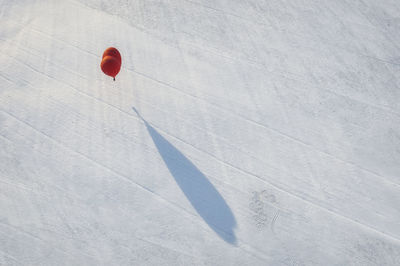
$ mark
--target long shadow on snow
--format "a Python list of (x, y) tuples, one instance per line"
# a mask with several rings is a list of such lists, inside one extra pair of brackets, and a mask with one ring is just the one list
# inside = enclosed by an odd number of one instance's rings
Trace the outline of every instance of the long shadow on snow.
[(236, 225), (236, 221), (231, 210), (221, 195), (198, 168), (186, 157), (168, 141), (161, 135), (145, 120), (141, 116), (133, 106), (132, 108), (144, 123), (164, 162), (177, 183), (191, 204), (197, 212), (214, 232), (215, 232), (225, 241), (232, 244), (236, 244), (236, 238), (234, 232)]

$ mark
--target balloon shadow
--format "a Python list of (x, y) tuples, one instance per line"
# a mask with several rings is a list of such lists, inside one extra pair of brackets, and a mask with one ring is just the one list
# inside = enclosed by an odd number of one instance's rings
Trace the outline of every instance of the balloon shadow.
[(144, 123), (152, 139), (169, 171), (184, 194), (196, 211), (214, 232), (225, 241), (232, 244), (236, 244), (236, 237), (233, 230), (236, 226), (236, 221), (230, 208), (220, 194), (200, 170), (184, 155), (150, 125), (146, 120), (142, 118), (138, 111), (133, 106), (132, 108)]

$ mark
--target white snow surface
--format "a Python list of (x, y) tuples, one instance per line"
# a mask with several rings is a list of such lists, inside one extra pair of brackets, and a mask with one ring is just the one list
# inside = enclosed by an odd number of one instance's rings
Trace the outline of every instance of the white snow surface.
[[(70, 0), (62, 1), (0, 0), (0, 265), (400, 265), (400, 1), (396, 0), (138, 0), (132, 1)], [(122, 55), (122, 68), (115, 82), (100, 70), (102, 51), (111, 46), (118, 48)]]

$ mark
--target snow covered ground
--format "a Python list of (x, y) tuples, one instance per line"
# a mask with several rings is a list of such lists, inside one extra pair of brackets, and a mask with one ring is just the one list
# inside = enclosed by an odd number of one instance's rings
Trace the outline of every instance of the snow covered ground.
[[(0, 1), (0, 265), (400, 265), (400, 0), (138, 0), (132, 1), (70, 0), (64, 1), (38, 0)], [(122, 55), (123, 66), (115, 82), (101, 72), (99, 65), (103, 51), (110, 46), (118, 47)]]

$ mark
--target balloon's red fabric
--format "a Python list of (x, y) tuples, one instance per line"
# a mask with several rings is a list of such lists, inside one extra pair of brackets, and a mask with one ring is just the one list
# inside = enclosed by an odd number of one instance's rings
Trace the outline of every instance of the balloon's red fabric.
[(102, 59), (103, 58), (107, 56), (111, 56), (113, 57), (121, 64), (122, 60), (121, 62), (121, 56), (119, 52), (116, 48), (112, 47), (107, 48), (105, 51), (104, 51)]
[(101, 68), (102, 70), (105, 74), (114, 78), (119, 73), (121, 65), (119, 61), (115, 57), (109, 56), (105, 56), (102, 61), (101, 64)]

